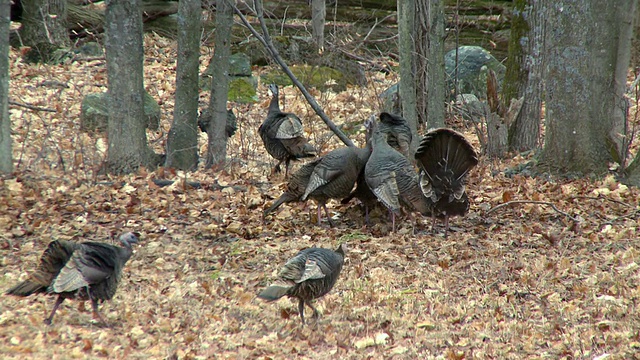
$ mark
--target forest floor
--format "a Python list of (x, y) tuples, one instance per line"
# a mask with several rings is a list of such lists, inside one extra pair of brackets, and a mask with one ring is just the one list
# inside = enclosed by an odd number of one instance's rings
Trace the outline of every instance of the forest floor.
[[(414, 230), (408, 217), (400, 220), (398, 232), (391, 233), (386, 211), (373, 212), (373, 225), (366, 228), (358, 201), (349, 204), (329, 203), (337, 227), (315, 224), (315, 203), (287, 203), (263, 221), (261, 211), (282, 193), (286, 183), (283, 175), (269, 172), (275, 163), (265, 152), (256, 130), (266, 115), (269, 98), (265, 85), (259, 85), (259, 103), (234, 106), (240, 128), (228, 145), (228, 167), (185, 173), (161, 169), (118, 177), (97, 175), (96, 170), (105, 159), (106, 135), (80, 132), (80, 104), (84, 95), (107, 90), (105, 59), (81, 60), (59, 66), (25, 65), (16, 51), (11, 54), (11, 100), (52, 109), (51, 113), (11, 105), (16, 177), (0, 180), (0, 291), (4, 291), (33, 271), (43, 250), (52, 239), (105, 241), (114, 244), (113, 236), (128, 229), (142, 232), (142, 240), (127, 265), (115, 298), (101, 306), (110, 328), (99, 327), (77, 301), (66, 301), (50, 326), (42, 324), (55, 299), (41, 295), (21, 299), (0, 294), (0, 357), (22, 359), (116, 358), (121, 359), (286, 359), (427, 359), (502, 359), (549, 358), (628, 359), (640, 357), (640, 291), (638, 222), (640, 191), (617, 183), (612, 175), (604, 179), (530, 178), (508, 170), (529, 160), (519, 155), (505, 160), (482, 159), (471, 175), (467, 189), (473, 204), (467, 217), (451, 219), (454, 230), (445, 240), (441, 221), (431, 233), (431, 219), (419, 218)], [(255, 295), (275, 278), (280, 267), (299, 250), (311, 246), (333, 248), (343, 242), (349, 246), (346, 262), (335, 288), (316, 303), (322, 314), (318, 322), (302, 327), (294, 302), (285, 298), (273, 304), (260, 301)], [(146, 132), (155, 152), (163, 152), (173, 112), (176, 43), (154, 36), (145, 36), (145, 86), (164, 109), (160, 130)], [(362, 145), (361, 122), (380, 108), (377, 95), (397, 79), (372, 73), (369, 86), (338, 93), (314, 93), (331, 118), (351, 129), (350, 136)], [(312, 143), (324, 152), (340, 145), (292, 87), (283, 88), (285, 109), (302, 117)], [(478, 146), (474, 129), (456, 120), (456, 127)], [(539, 201), (553, 204), (519, 203), (489, 211), (492, 207), (513, 200)], [(175, 185), (159, 188), (152, 179), (177, 179)], [(205, 187), (196, 190), (183, 185), (183, 179), (201, 182)], [(206, 150), (206, 135), (200, 134), (200, 154)]]

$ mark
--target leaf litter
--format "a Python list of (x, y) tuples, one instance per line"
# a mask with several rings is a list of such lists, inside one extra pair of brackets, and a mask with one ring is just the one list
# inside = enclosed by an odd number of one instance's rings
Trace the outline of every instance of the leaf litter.
[[(638, 203), (639, 190), (619, 184), (611, 177), (596, 181), (532, 178), (516, 175), (507, 178), (503, 171), (528, 159), (493, 161), (484, 159), (471, 175), (468, 190), (473, 203), (467, 217), (451, 219), (454, 230), (445, 241), (440, 224), (431, 234), (431, 219), (416, 217), (415, 234), (409, 217), (400, 222), (398, 233), (391, 233), (386, 211), (372, 211), (372, 227), (366, 228), (360, 205), (329, 202), (338, 227), (315, 224), (315, 204), (288, 203), (263, 220), (261, 212), (279, 196), (287, 184), (283, 176), (269, 174), (274, 163), (264, 150), (256, 130), (267, 112), (268, 95), (264, 85), (258, 88), (262, 101), (252, 105), (234, 104), (239, 129), (228, 145), (229, 166), (217, 171), (203, 169), (187, 174), (162, 169), (115, 177), (95, 173), (105, 158), (105, 134), (80, 132), (80, 104), (82, 96), (107, 89), (104, 61), (92, 60), (54, 66), (27, 65), (11, 50), (11, 99), (60, 111), (53, 113), (10, 107), (17, 171), (15, 179), (0, 180), (0, 268), (0, 289), (5, 290), (34, 269), (44, 248), (52, 239), (111, 242), (124, 229), (139, 231), (144, 237), (126, 267), (117, 295), (102, 308), (112, 328), (100, 328), (91, 322), (91, 312), (76, 301), (64, 302), (52, 326), (42, 324), (55, 299), (40, 295), (22, 299), (0, 295), (0, 352), (3, 358), (65, 359), (74, 358), (268, 359), (297, 357), (305, 359), (535, 358), (633, 358), (640, 350)], [(341, 275), (333, 291), (315, 303), (322, 314), (318, 323), (301, 327), (295, 303), (286, 299), (270, 304), (258, 300), (255, 295), (274, 278), (284, 262), (302, 248), (316, 246), (335, 248), (338, 242), (347, 242), (350, 249)], [(155, 152), (163, 151), (173, 112), (174, 72), (176, 45), (154, 35), (145, 35), (146, 70), (146, 89), (163, 105), (160, 130), (146, 132)], [(379, 104), (376, 95), (398, 79), (371, 73), (372, 85), (336, 94), (320, 94), (321, 104), (340, 125), (357, 128)], [(294, 88), (284, 87), (285, 109), (300, 114), (310, 139), (325, 152), (342, 145), (328, 131)], [(46, 79), (70, 85), (63, 90), (37, 86)], [(172, 186), (158, 187), (153, 179), (177, 180)], [(199, 152), (206, 152), (206, 135), (199, 134)], [(523, 201), (488, 213), (489, 209), (510, 201)], [(470, 127), (460, 129), (478, 146)], [(362, 145), (364, 135), (361, 128), (352, 137)], [(563, 213), (544, 205), (525, 201), (550, 202)], [(201, 183), (201, 188), (186, 187), (187, 180)]]

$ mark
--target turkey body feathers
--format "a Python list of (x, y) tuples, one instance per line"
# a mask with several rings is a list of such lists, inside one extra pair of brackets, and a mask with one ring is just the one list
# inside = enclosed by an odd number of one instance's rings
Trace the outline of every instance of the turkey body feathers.
[(299, 299), (299, 309), (302, 322), (304, 323), (304, 304), (310, 305), (314, 312), (314, 318), (318, 315), (317, 310), (311, 305), (311, 301), (327, 294), (334, 286), (341, 271), (344, 261), (344, 249), (342, 244), (336, 251), (320, 248), (310, 248), (301, 251), (287, 262), (280, 271), (277, 280), (271, 285), (258, 294), (258, 297), (268, 301), (274, 301), (286, 295), (286, 296)]
[(34, 293), (58, 294), (58, 298), (49, 317), (44, 322), (50, 324), (59, 305), (67, 298), (76, 298), (82, 300), (91, 300), (95, 315), (102, 319), (98, 311), (98, 301), (110, 300), (116, 292), (122, 269), (132, 254), (131, 244), (138, 242), (139, 233), (126, 233), (119, 238), (125, 247), (118, 247), (107, 244), (94, 242), (76, 243), (58, 240), (51, 242), (41, 257), (40, 263), (35, 272), (30, 275), (28, 279), (9, 289), (6, 294), (21, 296), (28, 296)]
[(316, 165), (320, 162), (321, 158), (319, 158), (302, 166), (292, 175), (288, 182), (286, 191), (268, 208), (263, 213), (264, 216), (277, 209), (282, 204), (296, 201), (300, 201), (306, 189), (309, 182), (309, 179)]
[(429, 213), (426, 201), (420, 189), (417, 174), (407, 158), (387, 144), (386, 135), (376, 130), (373, 135), (373, 151), (370, 158), (365, 167), (365, 179), (367, 184), (378, 199), (393, 213), (398, 213), (402, 204), (418, 211), (423, 214)]
[(378, 125), (378, 130), (387, 136), (387, 141), (390, 146), (398, 151), (408, 158), (409, 158), (409, 152), (412, 140), (412, 133), (407, 122), (403, 117), (385, 112), (382, 112), (379, 116), (380, 122)]
[(295, 114), (281, 112), (279, 105), (279, 98), (277, 86), (270, 85), (273, 95), (269, 107), (267, 117), (261, 125), (258, 130), (266, 150), (273, 157), (279, 161), (274, 170), (277, 172), (281, 163), (285, 161), (286, 175), (288, 175), (289, 161), (301, 158), (310, 157), (314, 157), (316, 153), (314, 148), (304, 137), (302, 122)]

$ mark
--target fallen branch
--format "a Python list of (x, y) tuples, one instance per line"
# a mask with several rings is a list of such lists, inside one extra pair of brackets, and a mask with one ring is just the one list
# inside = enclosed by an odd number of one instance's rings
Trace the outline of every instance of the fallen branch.
[(45, 108), (27, 104), (15, 102), (10, 100), (8, 105), (12, 105), (26, 108), (31, 110), (40, 111), (53, 112), (57, 112), (57, 110), (49, 108)]
[(488, 210), (485, 214), (488, 214), (497, 210), (504, 207), (509, 206), (513, 204), (534, 204), (545, 205), (549, 206), (554, 210), (560, 214), (565, 216), (569, 218), (575, 222), (579, 222), (579, 219), (573, 217), (569, 214), (558, 209), (553, 203), (549, 202), (542, 201), (522, 200), (515, 200), (513, 201), (509, 201), (498, 205)]
[(345, 144), (350, 147), (355, 147), (354, 143), (340, 130), (326, 114), (316, 101), (314, 97), (308, 92), (304, 86), (291, 71), (277, 51), (268, 32), (263, 14), (262, 0), (255, 0), (255, 13), (260, 23), (263, 34), (262, 36), (253, 27), (234, 3), (230, 4), (245, 26), (263, 45), (293, 83), (301, 92), (312, 108), (338, 138)]

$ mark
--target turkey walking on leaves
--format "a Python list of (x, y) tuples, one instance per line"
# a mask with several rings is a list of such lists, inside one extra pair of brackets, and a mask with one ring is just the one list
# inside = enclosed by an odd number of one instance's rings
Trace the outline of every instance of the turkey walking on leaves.
[(303, 127), (301, 121), (295, 114), (281, 112), (279, 105), (279, 95), (278, 88), (274, 83), (268, 87), (274, 93), (270, 103), (267, 117), (261, 125), (258, 130), (267, 151), (274, 158), (279, 161), (274, 168), (274, 172), (280, 172), (280, 163), (285, 162), (285, 176), (288, 176), (289, 164), (291, 160), (295, 160), (300, 158), (313, 157), (316, 155), (316, 150), (303, 136)]
[(301, 251), (286, 263), (279, 273), (278, 278), (274, 283), (259, 293), (258, 297), (268, 301), (275, 301), (284, 296), (299, 299), (298, 308), (302, 323), (304, 324), (304, 305), (307, 304), (313, 311), (313, 316), (316, 320), (320, 316), (316, 308), (310, 302), (327, 294), (334, 286), (343, 266), (346, 247), (342, 244), (334, 251), (322, 248), (309, 248)]
[(96, 242), (77, 243), (61, 240), (52, 241), (42, 255), (37, 269), (24, 281), (9, 289), (7, 295), (26, 296), (37, 293), (44, 293), (58, 296), (50, 315), (44, 320), (45, 324), (51, 324), (56, 311), (65, 299), (78, 299), (82, 301), (91, 300), (94, 315), (103, 325), (107, 325), (98, 309), (99, 302), (109, 300), (114, 296), (121, 277), (122, 269), (132, 254), (132, 244), (138, 243), (140, 233), (128, 232), (119, 237), (122, 247)]
[(469, 201), (466, 191), (467, 174), (478, 164), (478, 157), (473, 147), (462, 134), (450, 129), (441, 128), (429, 132), (422, 140), (416, 153), (415, 158), (420, 169), (419, 174), (419, 180), (421, 189), (426, 198), (434, 219), (433, 223), (435, 224), (435, 217), (444, 218), (445, 224), (445, 238), (447, 237), (450, 216), (465, 215), (469, 209)]

